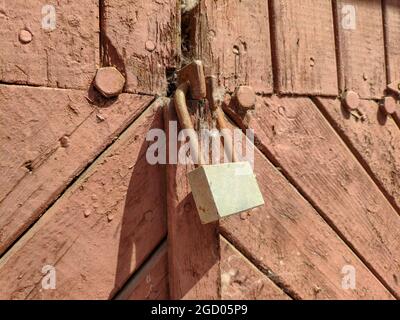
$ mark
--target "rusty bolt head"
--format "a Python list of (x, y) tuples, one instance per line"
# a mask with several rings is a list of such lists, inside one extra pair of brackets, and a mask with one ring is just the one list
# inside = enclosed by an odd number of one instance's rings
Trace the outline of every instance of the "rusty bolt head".
[(386, 96), (388, 97), (385, 97), (382, 104), (381, 103), (381, 108), (382, 112), (386, 114), (386, 115), (395, 113), (397, 108), (397, 103), (395, 99), (391, 96)]
[(254, 109), (256, 101), (256, 96), (254, 91), (252, 87), (248, 86), (240, 86), (236, 88), (234, 95), (235, 101), (237, 102), (237, 106), (243, 111), (247, 111), (251, 109)]
[(101, 94), (107, 98), (112, 97), (119, 95), (122, 91), (125, 83), (125, 79), (121, 73), (117, 69), (113, 67), (103, 67), (98, 70), (95, 77), (94, 84)]
[(350, 110), (356, 110), (358, 107), (360, 103), (360, 99), (358, 94), (356, 92), (349, 90), (350, 91), (346, 91), (343, 96), (343, 101), (346, 108)]

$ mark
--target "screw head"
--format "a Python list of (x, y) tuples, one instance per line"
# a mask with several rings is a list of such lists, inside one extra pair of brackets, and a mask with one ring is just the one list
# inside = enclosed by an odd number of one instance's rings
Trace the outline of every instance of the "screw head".
[(343, 98), (344, 105), (350, 110), (354, 110), (357, 109), (360, 103), (360, 99), (358, 94), (356, 92), (349, 90), (344, 93)]
[(147, 42), (146, 40), (145, 46), (146, 50), (150, 52), (153, 52), (155, 50), (156, 46), (153, 41), (149, 40)]
[(25, 29), (22, 29), (19, 34), (19, 40), (21, 43), (26, 44), (30, 43), (32, 40), (32, 36), (31, 32)]
[(98, 69), (95, 78), (94, 85), (102, 95), (108, 98), (113, 97), (119, 95), (122, 91), (125, 83), (125, 79), (121, 73), (114, 67), (105, 67)]
[(234, 96), (238, 105), (238, 107), (244, 111), (247, 111), (254, 108), (256, 101), (256, 95), (252, 87), (250, 86), (240, 86), (236, 88), (234, 95)]

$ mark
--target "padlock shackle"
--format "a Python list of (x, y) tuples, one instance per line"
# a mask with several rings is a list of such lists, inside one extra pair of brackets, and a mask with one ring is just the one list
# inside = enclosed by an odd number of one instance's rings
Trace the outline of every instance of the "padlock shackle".
[(188, 129), (188, 133), (191, 152), (194, 153), (192, 157), (195, 161), (194, 162), (200, 166), (205, 163), (201, 154), (199, 151), (199, 144), (198, 137), (193, 125), (187, 105), (186, 100), (186, 96), (190, 86), (190, 81), (185, 81), (179, 85), (175, 92), (174, 97), (174, 103), (178, 118), (180, 124), (183, 129)]
[(236, 157), (233, 146), (232, 140), (232, 136), (229, 134), (227, 134), (228, 129), (229, 129), (227, 125), (225, 120), (225, 116), (221, 106), (221, 101), (215, 96), (217, 87), (217, 77), (213, 76), (206, 77), (207, 94), (207, 98), (209, 102), (211, 110), (215, 113), (218, 127), (221, 132), (224, 139), (223, 141), (225, 154), (226, 154), (231, 162), (236, 162)]

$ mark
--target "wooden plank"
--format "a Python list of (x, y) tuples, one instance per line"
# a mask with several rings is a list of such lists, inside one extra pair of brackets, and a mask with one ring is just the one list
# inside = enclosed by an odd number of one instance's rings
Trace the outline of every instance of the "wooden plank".
[(385, 38), (386, 58), (386, 62), (388, 83), (395, 81), (400, 79), (400, 2), (397, 0), (384, 0), (384, 22)]
[[(167, 199), (168, 221), (168, 250), (170, 299), (220, 299), (220, 257), (219, 244), (218, 223), (213, 223), (202, 225), (193, 199), (187, 177), (187, 173), (194, 169), (191, 165), (167, 164)], [(177, 133), (169, 132), (169, 122), (178, 120), (172, 102), (164, 111), (165, 127), (168, 131), (168, 136), (175, 137)], [(170, 143), (167, 143), (167, 151), (170, 147)]]
[(273, 97), (264, 99), (259, 98), (256, 113), (248, 117), (248, 126), (254, 129), (258, 145), (286, 174), (318, 210), (329, 223), (369, 265), (384, 283), (398, 296), (400, 291), (398, 280), (400, 269), (398, 261), (399, 251), (398, 241), (400, 226), (400, 220), (399, 216), (355, 158), (349, 151), (313, 103), (307, 98), (283, 98)]
[(342, 92), (346, 89), (355, 91), (359, 94), (361, 98), (381, 98), (386, 85), (385, 56), (381, 1), (347, 0), (339, 0), (335, 1), (336, 18), (335, 22), (339, 44), (338, 42), (341, 85)]
[[(92, 80), (99, 62), (99, 36), (98, 0), (88, 0), (77, 2), (68, 1), (48, 3), (40, 0), (27, 1), (23, 0), (6, 0), (0, 18), (0, 24), (2, 32), (2, 44), (3, 48), (0, 52), (0, 82), (15, 83), (63, 88), (71, 88), (84, 89), (88, 88)], [(20, 40), (20, 33), (23, 30), (30, 32), (32, 39), (29, 43), (25, 43)], [(50, 22), (54, 15), (54, 30)]]
[(320, 95), (337, 95), (338, 91), (334, 33), (333, 26), (332, 7), (330, 1), (308, 0), (304, 1), (284, 0), (270, 0), (273, 18), (272, 25), (273, 42), (275, 48), (273, 54), (275, 67), (274, 72), (275, 82), (279, 93), (315, 94)]
[(34, 222), (76, 176), (130, 123), (150, 104), (153, 98), (127, 94), (123, 94), (106, 108), (99, 108), (89, 103), (85, 98), (86, 92), (80, 91), (1, 85), (0, 90), (0, 155), (0, 173), (3, 182), (0, 189), (0, 255), (30, 225)]
[(400, 212), (400, 174), (398, 168), (400, 168), (400, 132), (398, 127), (393, 119), (382, 114), (379, 110), (379, 106), (374, 101), (361, 101), (356, 116), (343, 110), (339, 100), (324, 98), (317, 98), (318, 105), (324, 114), (338, 131), (347, 141), (351, 149), (361, 160), (368, 171), (374, 178), (376, 182), (387, 195), (394, 207)]
[[(160, 98), (139, 117), (119, 138), (111, 147), (107, 149), (40, 219), (0, 260), (0, 299), (111, 299), (166, 235), (165, 192), (164, 170), (161, 165), (149, 165), (146, 158), (146, 153), (149, 143), (145, 141), (146, 134), (150, 128), (163, 128), (162, 113), (159, 107), (166, 102)], [(42, 268), (46, 265), (54, 266), (56, 273), (56, 290), (42, 290)]]
[(227, 241), (225, 238), (221, 237), (220, 243), (221, 251), (221, 299), (226, 300), (290, 300), (290, 297), (287, 295), (280, 289), (265, 275), (261, 272)]
[[(266, 158), (262, 154), (259, 150), (255, 148), (254, 161), (254, 170), (265, 201), (265, 205), (246, 214), (233, 216), (220, 222), (221, 234), (237, 247), (253, 263), (292, 297), (298, 299), (393, 299), (393, 297), (315, 210)], [(345, 266), (353, 266), (356, 271), (356, 289), (346, 289), (342, 287), (343, 275), (342, 271)], [(269, 124), (261, 118), (260, 122), (264, 125)], [(259, 129), (257, 125), (255, 134), (259, 136)]]
[(167, 246), (167, 242), (165, 241), (142, 267), (137, 274), (135, 273), (115, 299), (118, 300), (166, 300), (169, 298), (168, 279), (168, 267)]
[(235, 1), (225, 0), (219, 1), (203, 0), (190, 25), (194, 31), (194, 56), (203, 60), (209, 73), (218, 75), (221, 83), (232, 93), (237, 85), (251, 85), (257, 93), (271, 93), (273, 88), (271, 60), (271, 52), (269, 26), (268, 1), (262, 0), (251, 0)]
[(128, 92), (154, 94), (166, 94), (167, 86), (166, 72), (168, 68), (176, 67), (180, 53), (180, 35), (179, 31), (180, 19), (180, 1), (174, 0), (161, 1), (157, 0), (131, 0), (127, 1), (113, 0), (104, 0), (102, 11), (102, 66), (111, 65), (117, 67), (122, 74), (126, 76), (125, 90)]

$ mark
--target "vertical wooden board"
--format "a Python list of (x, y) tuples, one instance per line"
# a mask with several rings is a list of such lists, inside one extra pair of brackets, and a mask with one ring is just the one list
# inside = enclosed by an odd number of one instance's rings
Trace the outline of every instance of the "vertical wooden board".
[(166, 74), (167, 68), (176, 67), (178, 62), (180, 51), (180, 9), (177, 0), (130, 0), (126, 1), (114, 0), (104, 0), (102, 11), (102, 32), (101, 36), (102, 46), (102, 64), (116, 66), (126, 77), (125, 91), (129, 92), (153, 94), (165, 94), (167, 89), (167, 81)]
[(276, 65), (274, 71), (275, 84), (280, 93), (290, 93), (324, 95), (338, 95), (336, 58), (332, 11), (331, 1), (309, 0), (304, 1), (288, 0), (270, 0), (273, 18), (272, 27), (274, 47), (273, 60)]
[[(393, 299), (393, 297), (351, 250), (337, 235), (332, 229), (318, 214), (315, 210), (262, 154), (259, 150), (255, 149), (254, 158), (254, 169), (260, 189), (264, 197), (265, 206), (253, 210), (244, 215), (235, 215), (221, 221), (221, 233), (243, 253), (253, 263), (271, 279), (287, 292), (295, 299)], [(342, 286), (344, 275), (342, 269), (349, 265), (355, 268), (357, 276), (355, 289), (347, 289)]]
[(151, 103), (153, 97), (148, 97), (125, 94), (120, 95), (119, 99), (109, 103), (107, 108), (99, 108), (90, 104), (85, 98), (86, 93), (82, 91), (24, 87), (7, 85), (0, 87), (0, 111), (1, 115), (0, 126), (0, 172), (3, 182), (0, 188), (0, 253), (4, 252), (7, 248), (26, 228), (30, 226), (59, 195), (65, 188), (106, 146), (110, 144), (121, 131)]
[(167, 242), (165, 241), (141, 268), (127, 283), (115, 299), (118, 300), (166, 300), (169, 298), (168, 275), (168, 265)]
[(261, 272), (238, 251), (225, 239), (222, 236), (220, 241), (221, 253), (221, 298), (224, 300), (290, 300), (290, 297), (286, 294), (269, 279), (266, 275)]
[(358, 93), (360, 97), (365, 99), (378, 98), (382, 96), (386, 86), (386, 79), (384, 42), (381, 1), (347, 0), (337, 0), (335, 5), (336, 15), (336, 25), (338, 40), (339, 59), (341, 83), (341, 90), (352, 90)]
[(400, 79), (400, 2), (397, 0), (384, 0), (384, 24), (385, 36), (386, 44), (385, 42), (386, 54), (386, 66), (388, 82), (390, 83)]
[[(156, 102), (131, 125), (110, 148), (106, 150), (19, 241), (0, 260), (0, 299), (111, 299), (166, 235), (165, 188), (164, 171), (161, 165), (151, 165), (147, 162), (146, 154), (149, 143), (144, 140), (149, 129), (163, 127), (161, 107), (165, 100), (161, 99)], [(52, 290), (44, 290), (41, 285), (44, 275), (41, 269), (47, 265), (54, 266), (56, 273), (56, 288)]]
[(195, 56), (203, 60), (211, 73), (219, 76), (221, 83), (232, 93), (237, 85), (251, 85), (257, 93), (271, 93), (273, 88), (272, 78), (271, 53), (269, 26), (268, 0), (250, 0), (238, 1), (224, 0), (220, 1), (204, 0), (201, 4), (200, 9), (193, 22), (196, 31), (195, 40)]
[[(194, 169), (191, 165), (167, 164), (167, 199), (168, 221), (168, 246), (170, 299), (220, 299), (220, 261), (219, 240), (218, 223), (201, 224), (193, 198), (187, 177), (187, 173)], [(167, 129), (169, 139), (176, 139), (176, 133), (169, 129), (170, 123), (178, 120), (172, 103), (164, 109), (165, 128)], [(167, 150), (174, 148), (168, 140)]]
[[(98, 0), (86, 0), (77, 2), (69, 1), (46, 2), (39, 0), (4, 0), (2, 4), (2, 14), (0, 14), (0, 25), (2, 32), (2, 49), (0, 53), (0, 81), (10, 83), (16, 83), (64, 88), (76, 88), (83, 89), (88, 88), (92, 80), (99, 62), (99, 29)], [(32, 34), (32, 40), (28, 43), (23, 43), (19, 38), (21, 30), (26, 30)], [(49, 28), (53, 15), (55, 19), (54, 29)]]
[(379, 189), (333, 130), (314, 104), (308, 98), (284, 98), (272, 97), (258, 100), (259, 104), (247, 125), (254, 129), (259, 147), (279, 165), (286, 174), (312, 203), (324, 217), (344, 238), (369, 265), (398, 297), (400, 291), (398, 279), (400, 272), (400, 267), (398, 259), (400, 249), (398, 240), (400, 227), (400, 217), (383, 195)]
[(400, 212), (400, 132), (398, 127), (393, 119), (382, 114), (379, 110), (379, 106), (374, 101), (361, 101), (357, 112), (353, 114), (343, 109), (339, 100), (324, 98), (317, 98), (317, 103), (321, 110), (341, 135), (348, 143), (352, 151), (356, 153), (375, 180), (388, 197), (396, 209)]

